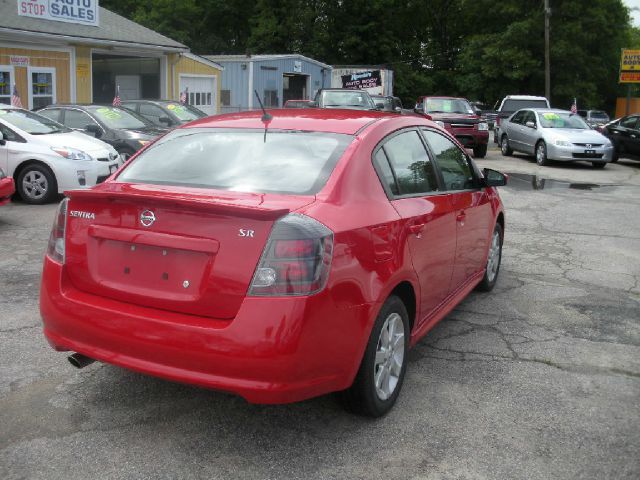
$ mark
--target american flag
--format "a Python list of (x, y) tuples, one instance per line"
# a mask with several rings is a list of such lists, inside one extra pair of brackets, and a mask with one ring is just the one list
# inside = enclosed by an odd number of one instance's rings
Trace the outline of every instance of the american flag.
[(116, 107), (122, 106), (121, 105), (121, 99), (119, 93), (119, 85), (117, 85), (116, 88), (116, 94), (113, 100), (112, 105)]
[(574, 96), (573, 103), (571, 106), (570, 110), (572, 114), (576, 114), (577, 112), (577, 101), (575, 97)]
[(180, 97), (180, 103), (185, 104), (189, 103), (188, 102), (188, 86), (187, 88), (186, 86), (185, 91), (181, 92)]
[(14, 85), (13, 93), (11, 99), (11, 105), (15, 107), (22, 108), (24, 108), (23, 107), (20, 96), (18, 92), (17, 87), (18, 86)]

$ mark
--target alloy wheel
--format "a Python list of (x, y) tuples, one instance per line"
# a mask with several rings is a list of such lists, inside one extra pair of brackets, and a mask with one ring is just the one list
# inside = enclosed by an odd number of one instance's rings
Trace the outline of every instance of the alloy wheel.
[(382, 400), (387, 400), (393, 393), (397, 387), (402, 370), (405, 354), (404, 324), (400, 315), (394, 312), (386, 318), (381, 330), (376, 349), (374, 368), (374, 382), (377, 396)]
[(22, 181), (22, 190), (27, 197), (32, 200), (39, 200), (46, 196), (49, 188), (49, 182), (43, 173), (33, 169), (25, 174)]
[(500, 234), (498, 231), (494, 231), (489, 252), (487, 264), (487, 278), (489, 282), (493, 282), (497, 274), (500, 262), (501, 249), (500, 238)]

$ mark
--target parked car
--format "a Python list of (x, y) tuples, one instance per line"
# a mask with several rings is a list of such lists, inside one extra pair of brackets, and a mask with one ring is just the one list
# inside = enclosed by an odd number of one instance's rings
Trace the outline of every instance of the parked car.
[(309, 108), (313, 106), (313, 102), (310, 100), (287, 100), (284, 105), (283, 108)]
[(145, 145), (167, 131), (168, 127), (162, 128), (155, 125), (129, 109), (111, 106), (95, 105), (51, 105), (38, 110), (36, 112), (69, 128), (97, 138), (113, 146), (124, 161)]
[(501, 150), (503, 155), (511, 155), (514, 150), (535, 156), (539, 166), (548, 165), (549, 160), (564, 161), (590, 161), (594, 168), (604, 168), (606, 164), (612, 160), (614, 149), (610, 141), (603, 135), (589, 127), (580, 116), (565, 110), (541, 109), (524, 109), (518, 111), (509, 118), (504, 120), (501, 125)]
[(528, 108), (551, 108), (547, 97), (524, 95), (507, 95), (500, 103), (496, 110), (497, 114), (496, 121), (494, 128), (494, 143), (498, 143), (501, 137), (500, 126), (502, 120), (510, 117), (515, 112), (521, 109)]
[(122, 106), (136, 113), (150, 122), (154, 125), (163, 129), (175, 127), (191, 121), (206, 117), (205, 113), (193, 106), (175, 101), (167, 100), (127, 100), (122, 102)]
[(620, 156), (634, 160), (640, 160), (640, 114), (634, 114), (611, 121), (604, 125), (599, 127), (599, 131), (611, 141), (614, 147), (613, 162), (617, 162)]
[(37, 204), (47, 203), (64, 191), (70, 189), (87, 188), (103, 181), (121, 165), (121, 161), (116, 151), (109, 145), (99, 140), (66, 128), (62, 125), (36, 113), (5, 105), (0, 105), (0, 167), (7, 176), (13, 177), (18, 194), (26, 203)]
[(87, 192), (73, 191), (59, 206), (44, 263), (40, 303), (46, 338), (57, 351), (76, 351), (69, 360), (80, 368), (95, 359), (167, 379), (233, 392), (255, 403), (288, 403), (340, 390), (350, 410), (377, 417), (391, 409), (400, 391), (408, 362), (407, 351), (473, 289), (492, 290), (498, 277), (504, 228), (503, 207), (495, 187), (506, 183), (506, 176), (486, 168), (482, 173), (453, 137), (425, 118), (377, 112), (316, 109), (302, 111), (273, 109), (266, 128), (259, 111), (214, 116), (174, 129), (123, 167), (115, 177)]
[(600, 126), (607, 123), (611, 120), (605, 111), (599, 110), (577, 110), (577, 112), (580, 116), (584, 118), (585, 122), (592, 128), (596, 129)]
[(486, 154), (489, 135), (487, 122), (482, 120), (477, 114), (466, 99), (454, 97), (425, 96), (417, 98), (415, 113), (421, 114), (432, 120), (454, 135), (457, 140), (466, 148), (472, 149), (475, 158), (484, 158)]
[(314, 99), (313, 106), (320, 108), (329, 108), (367, 110), (376, 110), (377, 108), (368, 92), (364, 90), (350, 89), (320, 89), (317, 93)]
[(375, 95), (370, 96), (378, 109), (382, 111), (386, 111), (398, 113), (402, 113), (403, 109), (402, 103), (399, 97), (391, 96)]
[[(5, 171), (0, 167), (0, 206), (7, 204), (10, 201), (11, 197), (15, 192), (15, 185), (14, 181), (12, 177), (6, 175)], [(0, 147), (3, 142), (7, 143), (3, 140), (0, 140)]]

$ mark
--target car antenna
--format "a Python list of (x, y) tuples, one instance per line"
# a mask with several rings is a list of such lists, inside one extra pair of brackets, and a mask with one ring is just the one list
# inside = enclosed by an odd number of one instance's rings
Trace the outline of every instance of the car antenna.
[(261, 120), (265, 125), (264, 139), (264, 143), (266, 143), (266, 136), (268, 127), (268, 123), (273, 119), (272, 115), (267, 112), (257, 91), (258, 90), (254, 90), (254, 92), (257, 98), (263, 113)]

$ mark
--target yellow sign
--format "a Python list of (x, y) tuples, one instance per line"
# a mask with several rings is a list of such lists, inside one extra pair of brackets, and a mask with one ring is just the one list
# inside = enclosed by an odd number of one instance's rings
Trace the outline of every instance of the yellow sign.
[(76, 67), (76, 72), (77, 78), (88, 78), (89, 76), (89, 65), (85, 64), (77, 64)]
[(640, 50), (629, 50), (623, 49), (621, 57), (621, 64), (620, 71), (640, 71)]

